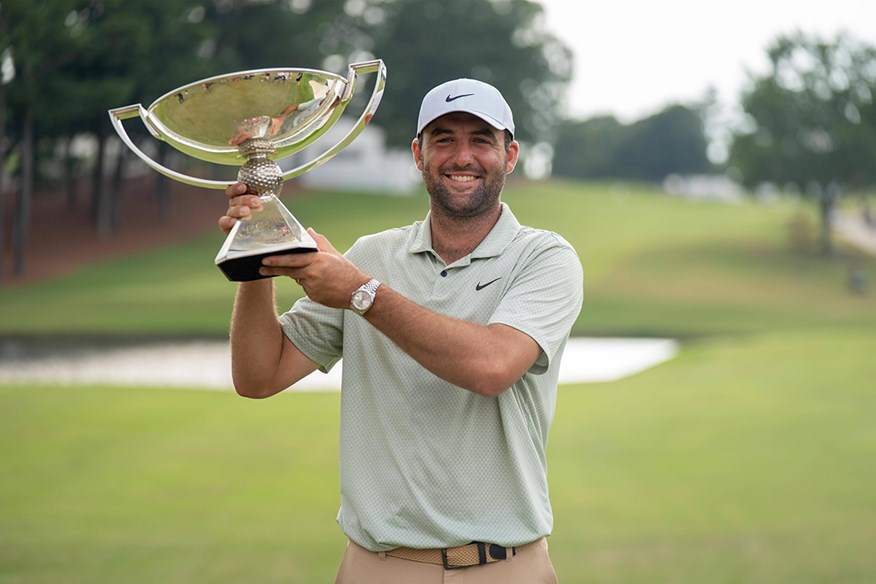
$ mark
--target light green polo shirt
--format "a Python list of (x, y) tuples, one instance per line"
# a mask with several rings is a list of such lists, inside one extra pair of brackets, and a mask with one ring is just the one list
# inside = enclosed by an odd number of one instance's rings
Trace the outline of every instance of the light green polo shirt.
[(304, 298), (280, 318), (286, 335), (306, 355), (327, 371), (343, 356), (340, 438), (341, 507), (337, 519), (349, 539), (374, 552), (398, 547), (441, 548), (482, 541), (513, 547), (550, 534), (552, 527), (545, 458), (546, 439), (554, 414), (560, 358), (582, 303), (583, 276), (580, 261), (571, 245), (555, 233), (521, 226), (505, 204), (498, 222), (472, 254), (446, 266), (432, 249), (429, 219), (359, 239), (346, 254), (361, 269), (409, 299), (437, 313), (484, 324), (503, 323), (529, 334), (539, 345), (543, 353), (529, 371), (499, 397), (487, 398), (448, 383), (427, 371), (360, 316), (348, 310), (329, 309)]

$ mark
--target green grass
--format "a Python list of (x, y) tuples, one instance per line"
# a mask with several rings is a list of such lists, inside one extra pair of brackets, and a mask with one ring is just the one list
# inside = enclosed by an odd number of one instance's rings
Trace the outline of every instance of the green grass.
[[(585, 268), (585, 308), (574, 330), (579, 334), (675, 336), (684, 341), (677, 359), (617, 383), (562, 386), (548, 453), (555, 523), (550, 550), (562, 582), (587, 584), (734, 583), (820, 584), (873, 582), (876, 569), (872, 548), (876, 532), (876, 261), (842, 245), (833, 259), (790, 247), (786, 224), (801, 209), (794, 203), (730, 205), (679, 201), (640, 188), (564, 183), (510, 185), (506, 198), (522, 222), (559, 231), (576, 246)], [(140, 582), (149, 583), (332, 582), (345, 541), (336, 524), (338, 394), (292, 394), (254, 403), (223, 392), (139, 388), (0, 385), (0, 581), (20, 584)], [(222, 237), (211, 233), (191, 243), (87, 267), (65, 278), (31, 286), (0, 289), (0, 334), (225, 334), (233, 288), (211, 263)], [(342, 250), (363, 234), (423, 217), (425, 198), (383, 198), (364, 195), (315, 194), (287, 203), (303, 223), (319, 228)], [(866, 295), (852, 295), (845, 288), (850, 265), (862, 265), (872, 286)], [(280, 304), (286, 306), (297, 294), (294, 285), (280, 283)]]
[(14, 387), (0, 388), (4, 479), (0, 485), (0, 582), (115, 582), (290, 582), (323, 582), (339, 558), (345, 541), (333, 521), (338, 501), (336, 470), (338, 395), (312, 394), (279, 399), (270, 404), (245, 401), (229, 393), (143, 389)]
[[(747, 338), (710, 339), (692, 344), (676, 360), (619, 383), (563, 386), (548, 451), (556, 527), (549, 544), (562, 582), (599, 583), (747, 582), (792, 583), (869, 582), (876, 569), (871, 543), (876, 540), (876, 436), (874, 391), (876, 338), (868, 332), (835, 330), (804, 333), (769, 333)], [(338, 506), (336, 461), (338, 394), (289, 394), (264, 402), (245, 401), (229, 393), (176, 390), (7, 386), (0, 389), (0, 457), (4, 462), (4, 479), (0, 484), (0, 581), (21, 583), (212, 582), (331, 582), (345, 541), (333, 520)]]
[(549, 454), (557, 526), (551, 548), (570, 581), (592, 583), (717, 582), (869, 582), (876, 573), (876, 560), (870, 550), (876, 538), (876, 440), (874, 378), (876, 367), (868, 357), (876, 348), (876, 337), (868, 331), (834, 331), (771, 333), (750, 337), (703, 341), (687, 347), (679, 358), (648, 373), (610, 384), (563, 388)]

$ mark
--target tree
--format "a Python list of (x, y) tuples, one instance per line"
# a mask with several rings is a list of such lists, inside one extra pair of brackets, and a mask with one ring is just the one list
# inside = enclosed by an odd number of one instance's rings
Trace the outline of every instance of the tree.
[(687, 174), (708, 172), (713, 168), (707, 157), (707, 143), (701, 114), (695, 109), (681, 105), (672, 105), (658, 113), (628, 125), (623, 125), (612, 117), (599, 117), (581, 122), (567, 124), (560, 131), (556, 147), (553, 174), (575, 178), (613, 178), (652, 181), (660, 181), (670, 174)]
[(876, 153), (876, 49), (842, 34), (829, 41), (798, 33), (777, 38), (767, 50), (771, 68), (762, 76), (752, 76), (750, 88), (742, 93), (741, 102), (747, 117), (747, 125), (736, 133), (730, 149), (729, 164), (740, 174), (745, 185), (752, 187), (764, 182), (792, 186), (817, 203), (821, 219), (821, 248), (828, 254), (832, 249), (830, 217), (843, 190), (861, 188), (876, 183), (876, 166), (872, 162)]
[(570, 121), (559, 126), (552, 169), (553, 175), (579, 179), (617, 177), (618, 173), (615, 154), (625, 134), (625, 126), (612, 116), (600, 116), (581, 121)]
[(362, 34), (351, 27), (352, 19), (345, 11), (346, 0), (215, 0), (207, 3), (204, 18), (215, 30), (213, 55), (222, 65), (214, 74), (221, 74), (239, 70), (285, 67), (322, 69), (325, 56), (350, 53)]
[[(23, 0), (5, 0), (0, 6), (0, 54), (14, 72), (12, 79), (0, 86), (3, 93), (4, 118), (11, 126), (3, 130), (17, 145), (20, 162), (19, 168), (20, 180), (14, 207), (12, 238), (14, 273), (19, 274), (24, 271), (35, 170), (36, 127), (53, 116), (55, 96), (44, 89), (45, 83), (53, 79), (58, 69), (58, 60), (63, 56), (66, 43), (64, 20), (73, 5), (73, 0), (48, 0), (36, 4)], [(3, 255), (4, 241), (0, 241), (0, 259)], [(2, 152), (2, 163), (6, 161), (6, 152)]]
[(559, 105), (566, 85), (571, 77), (571, 51), (544, 28), (542, 6), (528, 0), (448, 0), (441, 2), (425, 2), (418, 0), (362, 0), (357, 14), (375, 40), (369, 52), (387, 62), (388, 76), (386, 91), (375, 121), (387, 131), (387, 140), (394, 145), (407, 147), (413, 138), (419, 104), (427, 91), (438, 84), (458, 77), (472, 77), (492, 84), (500, 89), (514, 112), (518, 138), (531, 142), (551, 141), (559, 115)]
[(696, 111), (681, 105), (673, 105), (654, 115), (631, 125), (627, 136), (621, 143), (616, 153), (617, 161), (626, 176), (646, 181), (659, 181), (671, 174), (690, 174), (707, 172), (712, 168), (706, 154), (707, 146), (702, 119)]
[(36, 144), (46, 145), (53, 140), (67, 141), (78, 133), (94, 133), (98, 138), (99, 148), (93, 176), (95, 216), (100, 229), (109, 230), (113, 202), (102, 190), (104, 170), (104, 144), (109, 132), (107, 109), (132, 102), (151, 85), (194, 70), (198, 62), (195, 51), (201, 39), (190, 11), (199, 5), (193, 0), (163, 0), (128, 2), (120, 0), (46, 0), (36, 3), (26, 0), (7, 0), (0, 5), (0, 28), (9, 32), (0, 38), (0, 54), (7, 55), (16, 76), (1, 87), (9, 124), (5, 126), (16, 145), (20, 160), (13, 242), (16, 273), (24, 272), (32, 192), (38, 169)]
[(123, 150), (117, 159), (111, 188), (107, 189), (103, 178), (107, 174), (105, 145), (111, 134), (107, 109), (139, 102), (149, 105), (148, 97), (156, 97), (184, 83), (206, 75), (214, 65), (208, 55), (201, 50), (211, 31), (198, 14), (200, 4), (192, 0), (153, 0), (149, 2), (132, 2), (124, 0), (102, 0), (81, 8), (68, 17), (71, 27), (71, 58), (64, 60), (59, 90), (69, 97), (70, 106), (64, 112), (68, 132), (91, 132), (97, 137), (98, 151), (92, 174), (92, 213), (99, 233), (105, 237), (114, 229), (122, 192), (119, 182), (127, 151)]

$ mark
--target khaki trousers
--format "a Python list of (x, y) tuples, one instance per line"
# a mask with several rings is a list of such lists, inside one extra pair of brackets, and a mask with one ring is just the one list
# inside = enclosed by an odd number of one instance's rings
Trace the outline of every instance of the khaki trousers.
[(520, 551), (509, 560), (499, 561), (482, 565), (450, 570), (445, 570), (443, 566), (402, 559), (370, 551), (352, 542), (348, 544), (340, 566), (335, 584), (548, 584), (557, 584), (557, 578), (548, 554), (547, 539), (543, 539)]

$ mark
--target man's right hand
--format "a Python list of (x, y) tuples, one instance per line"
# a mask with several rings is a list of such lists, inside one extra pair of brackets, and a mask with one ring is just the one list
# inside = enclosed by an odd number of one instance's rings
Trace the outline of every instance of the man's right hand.
[(248, 192), (247, 186), (242, 183), (235, 183), (230, 185), (226, 188), (225, 192), (229, 199), (229, 207), (225, 215), (219, 218), (218, 225), (225, 234), (228, 234), (238, 219), (244, 219), (250, 217), (253, 210), (261, 207), (261, 199), (256, 195)]

